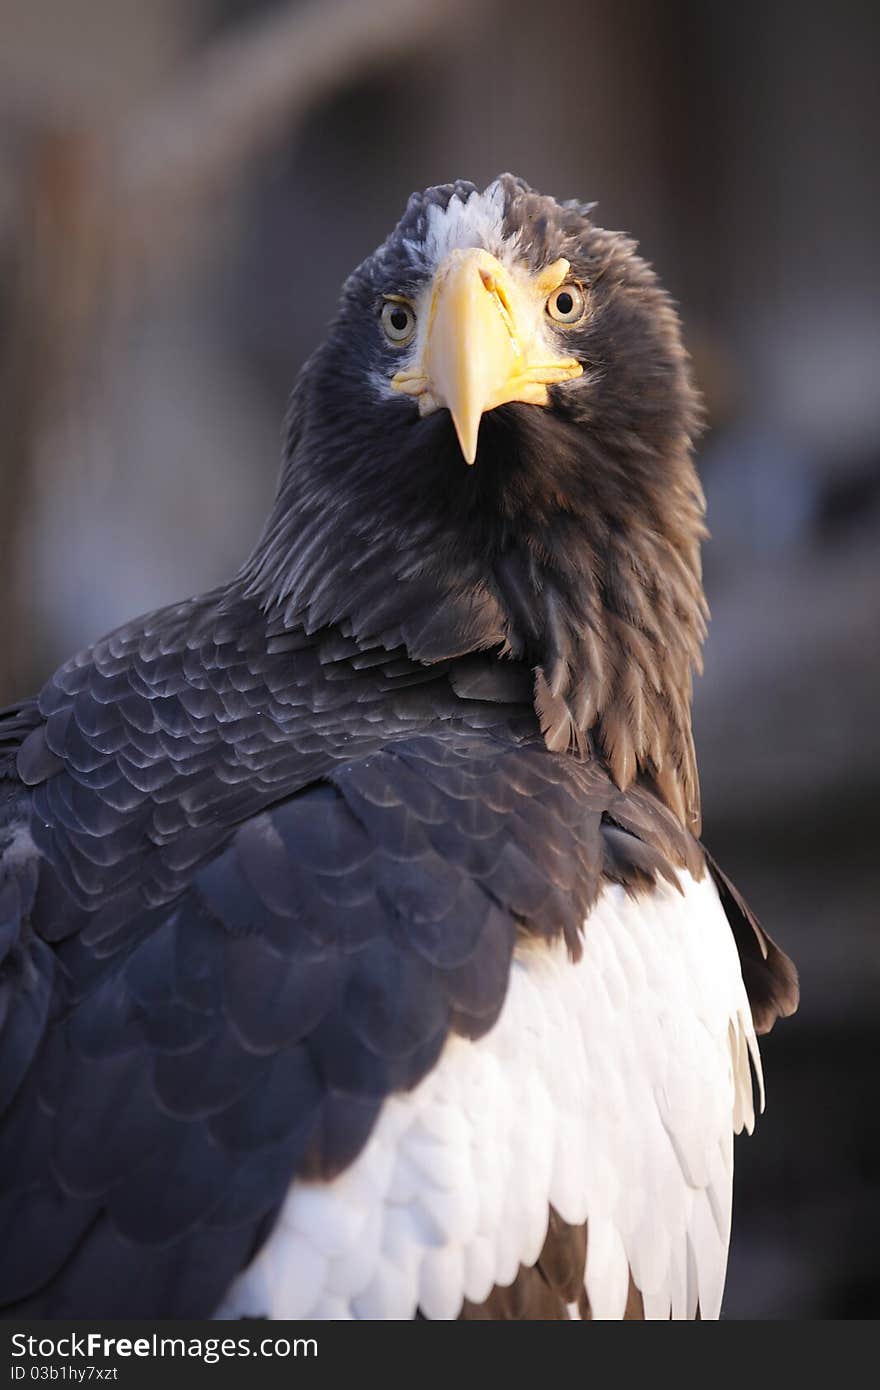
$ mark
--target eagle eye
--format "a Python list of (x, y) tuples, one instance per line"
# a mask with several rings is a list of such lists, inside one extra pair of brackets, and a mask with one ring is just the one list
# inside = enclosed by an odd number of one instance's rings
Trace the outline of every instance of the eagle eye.
[(576, 283), (568, 282), (555, 289), (549, 296), (546, 302), (546, 312), (553, 322), (565, 325), (571, 325), (580, 321), (585, 311), (585, 297), (580, 287)]
[(416, 325), (416, 314), (411, 304), (402, 298), (388, 296), (382, 307), (380, 317), (383, 330), (387, 339), (395, 347), (405, 347), (414, 337)]

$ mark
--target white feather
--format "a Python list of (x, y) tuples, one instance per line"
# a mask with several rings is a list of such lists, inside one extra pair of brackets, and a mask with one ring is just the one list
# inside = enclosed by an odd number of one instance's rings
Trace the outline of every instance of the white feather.
[(608, 886), (585, 923), (583, 958), (573, 964), (562, 945), (523, 944), (514, 959), (506, 1002), (496, 1026), (477, 1043), (451, 1037), (432, 1073), (410, 1093), (387, 1101), (366, 1148), (350, 1168), (328, 1184), (295, 1182), (266, 1244), (230, 1290), (217, 1316), (412, 1318), (418, 1306), (431, 1318), (456, 1318), (464, 1297), (480, 1303), (495, 1284), (508, 1284), (540, 1255), (551, 1204), (568, 1223), (588, 1222), (587, 1292), (595, 1319), (623, 1317), (631, 1272), (650, 1318), (718, 1315), (725, 1274), (731, 1212), (733, 1132), (754, 1123), (750, 1055), (760, 1081), (760, 1064), (735, 946), (712, 881), (681, 874), (684, 896), (667, 884), (634, 899), (617, 886)]
[(426, 261), (429, 268), (434, 269), (454, 250), (483, 247), (500, 259), (512, 259), (519, 248), (519, 236), (505, 237), (504, 224), (505, 199), (502, 185), (496, 180), (482, 192), (475, 192), (463, 200), (456, 195), (451, 198), (445, 208), (436, 203), (428, 205), (426, 232), (423, 245), (411, 247), (417, 257)]

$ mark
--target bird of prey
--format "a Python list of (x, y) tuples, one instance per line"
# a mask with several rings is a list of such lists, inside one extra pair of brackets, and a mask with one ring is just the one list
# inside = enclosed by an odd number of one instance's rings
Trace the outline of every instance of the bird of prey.
[(761, 1072), (755, 1036), (797, 1005), (796, 973), (703, 847), (689, 700), (707, 615), (699, 571), (704, 508), (690, 450), (700, 413), (673, 306), (630, 240), (594, 225), (588, 205), (549, 199), (507, 174), (482, 191), (463, 181), (413, 195), (395, 231), (346, 281), (336, 319), (294, 387), (277, 499), (255, 550), (228, 584), (126, 624), (59, 668), (39, 694), (0, 715), (0, 1305), (7, 1316), (424, 1319), (716, 1318), (720, 1310), (730, 1230), (734, 1131), (751, 1128)]

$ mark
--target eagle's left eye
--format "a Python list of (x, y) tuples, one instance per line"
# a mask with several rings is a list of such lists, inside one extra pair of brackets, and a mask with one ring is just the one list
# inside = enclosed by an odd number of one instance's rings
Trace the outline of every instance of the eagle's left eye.
[(585, 311), (585, 300), (583, 292), (577, 284), (569, 282), (560, 286), (551, 293), (546, 302), (546, 311), (549, 317), (555, 322), (566, 325), (571, 325), (580, 321)]
[(384, 302), (381, 312), (381, 323), (387, 339), (396, 347), (403, 347), (411, 341), (415, 333), (416, 323), (415, 311), (409, 302), (399, 297), (389, 297)]

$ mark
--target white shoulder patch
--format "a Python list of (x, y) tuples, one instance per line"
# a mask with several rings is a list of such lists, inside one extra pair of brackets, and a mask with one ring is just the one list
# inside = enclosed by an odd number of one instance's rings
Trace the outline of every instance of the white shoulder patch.
[(518, 249), (518, 235), (506, 239), (504, 232), (504, 189), (496, 180), (481, 193), (474, 193), (465, 201), (454, 195), (445, 209), (434, 203), (427, 209), (427, 228), (424, 244), (417, 249), (430, 268), (436, 268), (453, 250), (483, 247), (498, 258), (510, 260)]
[(634, 900), (616, 885), (607, 887), (586, 923), (584, 957), (573, 965), (563, 946), (528, 945), (516, 954), (502, 1017), (488, 1035), (476, 1043), (452, 1037), (433, 1071), (416, 1089), (387, 1101), (367, 1146), (350, 1168), (329, 1184), (294, 1183), (269, 1238), (218, 1309), (219, 1317), (410, 1319), (419, 1307), (429, 1319), (455, 1319), (465, 1297), (480, 1304), (495, 1285), (507, 1285), (540, 1255), (551, 1204), (568, 1224), (588, 1223), (587, 1291), (594, 1318), (622, 1318), (631, 1270), (649, 1318), (719, 1315), (732, 1215), (733, 1132), (754, 1123), (749, 1053), (760, 1081), (760, 1062), (734, 940), (708, 873), (699, 883), (683, 872), (684, 896), (666, 883)]

